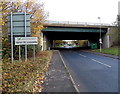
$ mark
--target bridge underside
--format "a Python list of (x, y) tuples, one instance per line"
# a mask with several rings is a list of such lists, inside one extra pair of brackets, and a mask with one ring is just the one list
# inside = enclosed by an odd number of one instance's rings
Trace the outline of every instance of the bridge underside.
[[(99, 33), (91, 32), (93, 33), (87, 32), (86, 33), (80, 32), (68, 32), (70, 33), (66, 32), (44, 32), (44, 35), (50, 40), (94, 40), (92, 41), (97, 40), (99, 40), (100, 36), (100, 33)], [(102, 33), (102, 37), (104, 34), (106, 33)]]
[[(45, 42), (46, 40), (46, 46), (47, 44), (46, 49), (50, 48), (48, 47), (53, 47), (54, 43), (53, 44), (53, 40), (89, 40), (89, 42), (93, 43), (97, 43), (98, 47), (99, 47), (100, 32), (100, 28), (99, 27), (95, 28), (91, 27), (87, 28), (89, 27), (58, 27), (54, 26), (56, 27), (48, 27), (43, 30), (44, 40)], [(107, 30), (107, 28), (101, 28), (101, 37), (102, 37), (106, 34)]]
[[(95, 32), (90, 33), (90, 32), (85, 33), (81, 32), (83, 33), (79, 32), (68, 32), (70, 33), (66, 32), (44, 32), (44, 37), (46, 37), (46, 49), (53, 48), (54, 48), (54, 42), (52, 41), (57, 40), (89, 40), (90, 43), (97, 43), (97, 48), (99, 48), (99, 43), (100, 33), (93, 33)], [(102, 37), (104, 34), (106, 33), (102, 33)]]

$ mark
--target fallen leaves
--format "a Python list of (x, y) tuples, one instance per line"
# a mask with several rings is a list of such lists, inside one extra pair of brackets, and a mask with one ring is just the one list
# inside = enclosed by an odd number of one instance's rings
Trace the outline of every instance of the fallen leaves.
[(7, 62), (2, 65), (3, 67), (2, 66), (3, 71), (2, 80), (2, 88), (3, 92), (39, 92), (43, 89), (42, 84), (44, 82), (45, 78), (45, 72), (47, 71), (49, 64), (52, 54), (53, 53), (49, 51), (45, 51), (43, 52), (39, 52), (36, 58), (36, 62), (33, 62), (33, 59), (27, 61), (29, 62), (24, 62), (18, 63), (20, 62), (11, 63)]

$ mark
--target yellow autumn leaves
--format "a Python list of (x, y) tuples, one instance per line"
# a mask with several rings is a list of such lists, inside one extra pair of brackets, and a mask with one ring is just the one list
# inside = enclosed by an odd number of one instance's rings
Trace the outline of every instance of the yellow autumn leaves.
[[(43, 9), (44, 8), (44, 4), (40, 2), (36, 2), (35, 0), (26, 0), (23, 2), (24, 1), (14, 0), (7, 0), (5, 1), (3, 0), (3, 2), (0, 2), (0, 8), (1, 8), (0, 10), (2, 14), (2, 19), (0, 19), (0, 25), (8, 26), (4, 24), (7, 24), (7, 17), (11, 12), (15, 13), (16, 12), (25, 12), (29, 14), (30, 14), (31, 22), (31, 36), (38, 37), (40, 37), (41, 30), (45, 27), (43, 27), (43, 23), (44, 23), (47, 16), (47, 13), (46, 15)], [(2, 30), (4, 31), (3, 33), (7, 32), (6, 30)]]
[(42, 90), (43, 89), (42, 84), (44, 82), (45, 78), (45, 72), (47, 71), (48, 67), (52, 54), (52, 52), (45, 51), (43, 52), (39, 52), (36, 59), (36, 62), (31, 61), (33, 60), (28, 60), (28, 62), (20, 62), (22, 63), (16, 62), (12, 63), (4, 62), (3, 65), (3, 74), (2, 78), (3, 86), (2, 85), (3, 89), (2, 91), (5, 92), (37, 92)]

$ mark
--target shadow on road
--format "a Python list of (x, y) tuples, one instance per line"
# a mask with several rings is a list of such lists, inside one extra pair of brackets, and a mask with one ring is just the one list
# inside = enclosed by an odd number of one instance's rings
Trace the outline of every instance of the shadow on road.
[(79, 47), (67, 48), (61, 48), (57, 47), (59, 48), (51, 48), (51, 50), (90, 50), (92, 48), (90, 47)]

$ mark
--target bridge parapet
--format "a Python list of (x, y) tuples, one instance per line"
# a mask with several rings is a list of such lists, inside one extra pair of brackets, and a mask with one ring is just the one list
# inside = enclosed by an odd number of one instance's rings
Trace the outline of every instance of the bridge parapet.
[(80, 26), (85, 27), (100, 27), (101, 24), (101, 27), (104, 27), (102, 28), (107, 27), (111, 27), (112, 25), (111, 24), (103, 23), (100, 24), (100, 23), (84, 22), (78, 22), (64, 21), (46, 21), (44, 25), (47, 26), (59, 26), (72, 27), (82, 27)]

